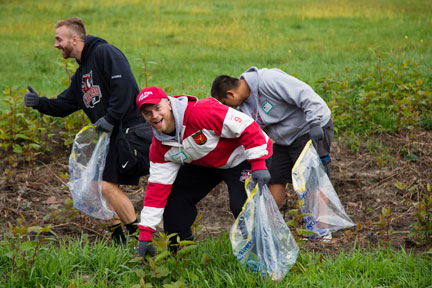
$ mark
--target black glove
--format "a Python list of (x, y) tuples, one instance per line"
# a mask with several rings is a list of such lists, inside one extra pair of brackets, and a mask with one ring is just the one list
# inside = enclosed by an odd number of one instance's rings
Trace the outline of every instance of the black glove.
[(93, 124), (96, 125), (96, 129), (100, 131), (107, 132), (111, 132), (113, 129), (114, 125), (113, 125), (106, 120), (105, 117), (101, 117)]
[(266, 185), (270, 182), (271, 176), (268, 170), (266, 169), (262, 169), (258, 170), (252, 171), (252, 179), (254, 183), (258, 183), (258, 184), (260, 190), (260, 194), (262, 193), (262, 189), (264, 185)]
[(156, 249), (154, 245), (149, 241), (139, 241), (139, 247), (138, 245), (139, 255), (140, 257), (144, 257), (148, 254), (150, 254), (152, 257), (156, 255)]
[(318, 142), (323, 140), (324, 136), (324, 132), (320, 125), (321, 124), (312, 124), (310, 127), (309, 135), (312, 140), (314, 146), (317, 150), (317, 146)]
[(26, 93), (24, 97), (24, 104), (28, 107), (34, 107), (38, 105), (39, 101), (39, 96), (29, 84), (28, 88), (29, 92)]

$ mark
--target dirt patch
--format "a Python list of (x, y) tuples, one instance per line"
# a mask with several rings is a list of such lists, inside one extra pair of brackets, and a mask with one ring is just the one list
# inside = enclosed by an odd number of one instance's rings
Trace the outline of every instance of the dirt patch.
[[(375, 138), (382, 144), (368, 147), (369, 143), (362, 143), (358, 152), (355, 153), (348, 149), (342, 140), (333, 144), (332, 159), (332, 183), (347, 213), (355, 223), (359, 223), (364, 228), (360, 229), (353, 227), (351, 236), (344, 231), (339, 231), (333, 234), (333, 239), (329, 244), (318, 241), (308, 241), (304, 244), (307, 248), (330, 252), (345, 248), (353, 247), (354, 243), (358, 245), (377, 245), (382, 238), (379, 233), (384, 230), (374, 223), (378, 221), (383, 207), (389, 208), (393, 217), (391, 224), (392, 229), (391, 244), (395, 248), (403, 246), (419, 251), (424, 251), (427, 247), (416, 245), (408, 236), (410, 225), (415, 221), (413, 204), (403, 203), (405, 199), (419, 200), (420, 191), (426, 191), (427, 184), (432, 184), (432, 132), (405, 131), (395, 136), (386, 135)], [(33, 163), (33, 167), (11, 168), (4, 164), (1, 168), (0, 191), (0, 214), (3, 220), (0, 224), (2, 231), (9, 232), (8, 222), (15, 226), (22, 215), (26, 220), (27, 225), (52, 225), (51, 232), (58, 237), (79, 237), (83, 233), (88, 233), (91, 240), (97, 237), (108, 237), (106, 230), (106, 223), (73, 211), (66, 202), (70, 195), (66, 186), (68, 179), (61, 176), (69, 171), (67, 163), (69, 151), (64, 150), (45, 156), (45, 163), (39, 162)], [(225, 183), (221, 183), (206, 197), (198, 205), (199, 212), (203, 214), (201, 221), (205, 228), (199, 233), (201, 239), (217, 234), (224, 230), (229, 231), (234, 220), (229, 209), (228, 194)], [(141, 211), (147, 177), (143, 177), (139, 186), (122, 186), (133, 202), (137, 213)], [(295, 208), (296, 197), (291, 187), (287, 187), (288, 198), (281, 211), (287, 221), (291, 218), (286, 210)], [(11, 173), (8, 177), (5, 170), (10, 169)], [(403, 185), (407, 189), (400, 189)]]

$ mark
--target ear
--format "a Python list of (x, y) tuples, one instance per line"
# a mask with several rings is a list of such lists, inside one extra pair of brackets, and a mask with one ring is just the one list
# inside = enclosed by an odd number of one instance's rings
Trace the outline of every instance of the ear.
[(236, 93), (235, 90), (227, 90), (226, 93), (226, 98), (231, 99), (235, 97), (234, 93), (235, 94)]
[(79, 36), (76, 34), (75, 33), (72, 37), (72, 41), (73, 45), (77, 45), (79, 41)]

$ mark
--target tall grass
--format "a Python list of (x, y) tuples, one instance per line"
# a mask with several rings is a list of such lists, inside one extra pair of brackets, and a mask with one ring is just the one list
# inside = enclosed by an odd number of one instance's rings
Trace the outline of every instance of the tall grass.
[[(0, 256), (0, 286), (7, 287), (140, 287), (141, 276), (149, 287), (181, 287), (173, 286), (175, 282), (182, 283), (188, 287), (292, 287), (430, 287), (432, 280), (432, 263), (429, 256), (423, 255), (416, 256), (403, 250), (394, 253), (390, 250), (382, 248), (373, 251), (354, 249), (350, 251), (343, 251), (337, 256), (301, 251), (297, 262), (280, 283), (275, 283), (256, 274), (246, 272), (232, 254), (230, 244), (225, 233), (217, 238), (200, 243), (199, 248), (186, 258), (158, 264), (169, 272), (158, 280), (149, 276), (148, 268), (140, 262), (131, 261), (137, 252), (127, 247), (122, 248), (109, 246), (101, 242), (89, 244), (85, 237), (77, 241), (63, 241), (57, 244), (48, 245), (38, 252), (34, 266), (12, 273), (10, 261), (6, 256)], [(4, 247), (0, 245), (0, 255), (5, 255)]]

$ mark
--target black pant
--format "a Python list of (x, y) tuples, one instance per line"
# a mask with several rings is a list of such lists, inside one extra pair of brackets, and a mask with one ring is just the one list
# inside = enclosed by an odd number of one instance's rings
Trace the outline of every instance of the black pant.
[(218, 184), (223, 180), (227, 184), (229, 193), (230, 207), (235, 218), (239, 215), (246, 200), (247, 196), (244, 186), (244, 180), (241, 180), (242, 174), (250, 169), (250, 164), (246, 161), (235, 167), (227, 169), (212, 168), (188, 164), (184, 164), (180, 169), (176, 179), (173, 185), (171, 193), (168, 198), (163, 217), (164, 223), (164, 229), (166, 234), (178, 233), (181, 240), (191, 237), (192, 233), (190, 227), (194, 222), (197, 215), (197, 211), (196, 204), (202, 199)]

